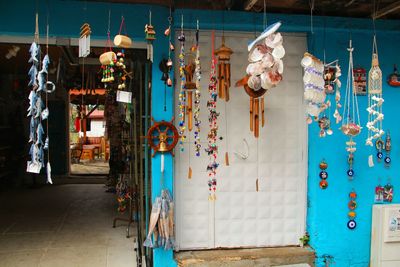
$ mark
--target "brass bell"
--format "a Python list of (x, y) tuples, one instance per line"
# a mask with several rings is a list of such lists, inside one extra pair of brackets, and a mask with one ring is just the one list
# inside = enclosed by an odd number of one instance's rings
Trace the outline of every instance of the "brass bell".
[(160, 133), (159, 138), (160, 145), (159, 147), (159, 151), (162, 152), (166, 152), (168, 151), (167, 146), (167, 138), (166, 134), (162, 133)]

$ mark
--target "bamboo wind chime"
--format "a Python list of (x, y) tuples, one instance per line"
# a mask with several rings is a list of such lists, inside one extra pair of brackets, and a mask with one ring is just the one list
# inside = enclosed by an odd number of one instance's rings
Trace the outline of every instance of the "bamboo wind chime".
[(230, 98), (229, 93), (229, 89), (231, 85), (231, 74), (230, 61), (230, 57), (233, 53), (232, 49), (226, 46), (225, 43), (225, 37), (223, 34), (222, 38), (222, 42), (221, 47), (219, 47), (215, 52), (216, 57), (217, 55), (218, 63), (218, 94), (219, 98), (224, 99), (228, 102)]
[(376, 36), (374, 34), (373, 41), (372, 62), (368, 77), (368, 106), (367, 110), (368, 114), (368, 122), (366, 126), (368, 130), (368, 137), (366, 140), (366, 145), (373, 146), (372, 140), (380, 140), (384, 134), (382, 127), (382, 122), (384, 118), (382, 111), (382, 105), (384, 101), (382, 94), (382, 72), (379, 66), (377, 46), (376, 40)]

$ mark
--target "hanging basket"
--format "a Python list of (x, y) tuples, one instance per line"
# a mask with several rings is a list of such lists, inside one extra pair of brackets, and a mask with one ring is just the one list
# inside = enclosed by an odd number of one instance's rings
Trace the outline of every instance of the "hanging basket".
[(350, 136), (357, 136), (361, 131), (361, 126), (358, 125), (354, 123), (350, 123), (342, 125), (341, 130), (345, 135)]

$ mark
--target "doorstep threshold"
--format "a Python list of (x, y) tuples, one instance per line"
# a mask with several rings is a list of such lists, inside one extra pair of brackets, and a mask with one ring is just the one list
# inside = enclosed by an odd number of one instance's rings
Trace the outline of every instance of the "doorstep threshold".
[(219, 249), (175, 252), (175, 258), (179, 267), (216, 267), (222, 266), (239, 267), (252, 266), (267, 267), (271, 266), (292, 267), (314, 267), (315, 254), (310, 247), (276, 247), (274, 248), (249, 248), (227, 249)]

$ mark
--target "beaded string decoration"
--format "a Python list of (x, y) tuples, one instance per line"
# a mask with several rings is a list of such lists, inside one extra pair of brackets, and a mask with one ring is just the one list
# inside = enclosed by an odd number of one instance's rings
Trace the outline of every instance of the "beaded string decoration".
[(384, 132), (382, 128), (382, 123), (384, 116), (382, 112), (382, 105), (384, 101), (382, 94), (382, 72), (379, 66), (378, 55), (376, 40), (376, 36), (374, 34), (373, 40), (373, 44), (372, 59), (371, 68), (368, 75), (368, 106), (367, 110), (368, 114), (368, 122), (366, 126), (368, 130), (368, 137), (366, 140), (366, 145), (373, 146), (373, 139), (379, 140), (383, 136)]
[(217, 158), (218, 153), (217, 138), (218, 130), (217, 119), (220, 114), (216, 111), (217, 97), (218, 97), (217, 90), (216, 65), (216, 60), (214, 52), (214, 48), (215, 34), (212, 30), (212, 54), (209, 87), (208, 87), (210, 99), (207, 101), (207, 105), (209, 112), (209, 117), (208, 115), (210, 129), (208, 133), (208, 146), (205, 150), (208, 154), (209, 158), (209, 162), (207, 168), (208, 176), (209, 196), (209, 200), (216, 200), (216, 188), (217, 184), (216, 175), (216, 171), (218, 167)]
[(349, 222), (348, 220), (347, 226), (350, 230), (354, 230), (355, 229), (357, 225), (355, 220), (356, 214), (355, 209), (357, 208), (357, 204), (356, 200), (357, 196), (356, 192), (354, 190), (348, 194), (350, 199), (348, 203), (349, 213), (348, 211)]
[(360, 119), (358, 105), (357, 97), (354, 90), (354, 83), (353, 60), (353, 53), (352, 40), (350, 40), (348, 49), (349, 53), (349, 60), (348, 75), (347, 79), (345, 100), (344, 105), (343, 118), (341, 127), (341, 131), (347, 136), (349, 137), (349, 141), (346, 142), (347, 148), (348, 156), (347, 160), (349, 165), (347, 172), (349, 179), (352, 179), (354, 175), (353, 165), (354, 161), (354, 153), (356, 150), (356, 144), (352, 138), (360, 134), (362, 128), (360, 125)]
[(178, 35), (178, 39), (180, 42), (179, 67), (180, 79), (181, 79), (180, 88), (178, 99), (179, 113), (179, 127), (178, 131), (180, 138), (179, 145), (180, 143), (180, 150), (184, 152), (184, 149), (183, 144), (186, 138), (185, 133), (186, 126), (185, 125), (185, 112), (186, 106), (185, 85), (186, 81), (185, 72), (185, 48), (184, 50), (185, 37), (183, 29), (183, 16), (182, 14), (181, 21), (181, 31), (179, 37)]
[(200, 155), (201, 146), (200, 141), (200, 129), (201, 121), (199, 117), (200, 117), (200, 104), (201, 92), (200, 88), (201, 74), (200, 53), (199, 40), (199, 22), (197, 19), (196, 40), (196, 50), (195, 69), (195, 73), (196, 85), (194, 101), (194, 126), (195, 124), (194, 136), (195, 154), (198, 158)]

